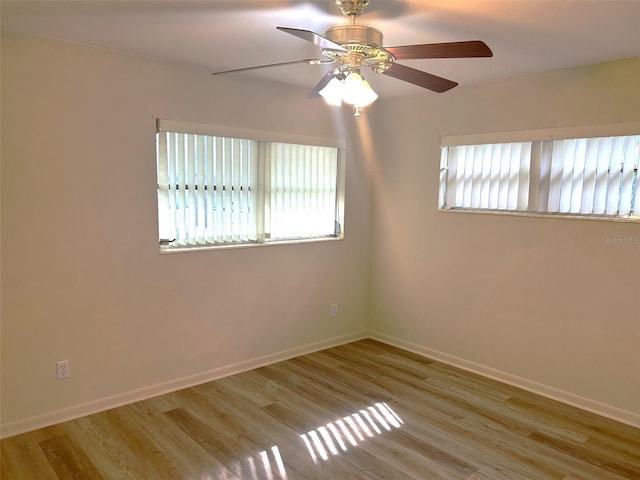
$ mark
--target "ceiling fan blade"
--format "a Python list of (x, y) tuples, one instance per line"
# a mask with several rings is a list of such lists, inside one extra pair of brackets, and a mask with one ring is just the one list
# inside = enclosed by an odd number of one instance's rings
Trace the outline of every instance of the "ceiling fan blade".
[(212, 75), (217, 75), (237, 72), (260, 69), (282, 66), (298, 64), (302, 64), (302, 63), (310, 65), (328, 64), (333, 63), (333, 60), (311, 59), (304, 59), (300, 60), (290, 61), (247, 67), (217, 72), (213, 72)]
[(460, 42), (434, 43), (430, 44), (410, 45), (391, 47), (385, 47), (397, 60), (414, 59), (449, 58), (492, 57), (493, 53), (489, 47), (482, 41), (462, 41)]
[(346, 52), (347, 51), (344, 47), (314, 32), (307, 30), (285, 27), (276, 27), (277, 29), (295, 36), (315, 44), (324, 49), (342, 51)]
[(400, 64), (393, 63), (390, 68), (383, 72), (383, 74), (399, 79), (436, 92), (441, 93), (450, 89), (458, 85), (459, 83)]

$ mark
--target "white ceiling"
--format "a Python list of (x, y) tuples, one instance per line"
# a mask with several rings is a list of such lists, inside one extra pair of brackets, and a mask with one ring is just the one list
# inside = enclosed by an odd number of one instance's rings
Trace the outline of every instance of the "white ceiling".
[[(276, 25), (311, 30), (321, 34), (329, 27), (347, 22), (332, 0), (301, 1), (285, 0), (217, 0), (201, 1), (179, 0), (44, 0), (0, 0), (1, 29), (61, 39), (193, 65), (209, 72), (308, 58), (320, 58), (319, 47), (277, 30)], [(640, 56), (640, 1), (586, 0), (373, 0), (355, 23), (376, 27), (383, 32), (385, 46), (482, 39), (494, 52), (493, 58), (408, 60), (401, 63), (468, 85), (569, 67)], [(250, 76), (312, 88), (328, 67), (301, 64), (232, 74)], [(423, 92), (422, 88), (371, 72), (366, 77), (383, 98)]]

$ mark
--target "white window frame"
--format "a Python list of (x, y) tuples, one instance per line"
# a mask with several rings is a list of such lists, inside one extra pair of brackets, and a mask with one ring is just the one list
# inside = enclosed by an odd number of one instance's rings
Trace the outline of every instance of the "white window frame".
[[(619, 215), (615, 213), (598, 214), (592, 213), (556, 212), (548, 211), (539, 206), (538, 195), (545, 194), (544, 189), (550, 189), (538, 177), (540, 168), (535, 168), (535, 163), (546, 154), (542, 149), (549, 145), (551, 141), (577, 139), (625, 136), (636, 136), (640, 134), (640, 122), (631, 123), (566, 127), (521, 131), (457, 135), (441, 135), (441, 160), (438, 208), (439, 212), (453, 212), (510, 215), (519, 215), (543, 217), (640, 222), (640, 211), (634, 210), (633, 215)], [(510, 167), (511, 181), (522, 182), (526, 187), (518, 192), (519, 196), (524, 198), (512, 199), (508, 207), (504, 204), (497, 206), (487, 207), (451, 205), (455, 202), (447, 201), (447, 196), (452, 183), (448, 177), (447, 155), (450, 147), (473, 145), (477, 146), (518, 143), (529, 143), (531, 147), (530, 156), (523, 160), (519, 168)], [(472, 194), (479, 195), (476, 188)], [(636, 182), (640, 182), (636, 172)], [(636, 199), (640, 192), (636, 189)], [(477, 206), (477, 201), (471, 203)], [(470, 204), (465, 200), (465, 204)]]
[[(270, 238), (269, 234), (259, 236), (258, 240), (236, 239), (222, 241), (198, 243), (196, 242), (177, 245), (162, 238), (161, 225), (162, 221), (161, 204), (161, 185), (157, 150), (156, 154), (156, 172), (158, 176), (158, 225), (160, 253), (173, 253), (215, 249), (240, 248), (280, 244), (340, 240), (344, 235), (345, 173), (346, 140), (341, 139), (256, 130), (251, 130), (156, 118), (156, 134), (166, 132), (232, 139), (239, 139), (250, 142), (264, 153), (264, 146), (270, 144), (289, 144), (295, 146), (321, 146), (337, 148), (335, 215), (335, 224), (332, 234), (317, 236), (299, 236), (283, 238)], [(261, 158), (266, 159), (267, 164), (260, 164), (253, 174), (252, 182), (256, 191), (253, 196), (252, 207), (257, 209), (258, 221), (264, 221), (264, 217), (269, 215), (269, 209), (265, 207), (264, 195), (268, 195), (264, 186), (268, 182), (266, 169), (270, 169), (269, 162), (275, 167), (276, 162), (272, 155), (261, 155)]]

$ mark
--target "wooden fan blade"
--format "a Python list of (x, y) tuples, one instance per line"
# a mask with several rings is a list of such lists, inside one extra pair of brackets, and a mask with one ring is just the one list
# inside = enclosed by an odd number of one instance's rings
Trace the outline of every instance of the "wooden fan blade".
[(276, 27), (277, 29), (295, 36), (297, 37), (315, 44), (324, 49), (328, 49), (333, 50), (342, 51), (346, 52), (347, 51), (344, 47), (314, 32), (307, 30), (285, 27)]
[(303, 59), (299, 60), (283, 62), (254, 66), (235, 69), (217, 72), (213, 72), (212, 75), (217, 75), (245, 71), (268, 68), (282, 66), (298, 64), (302, 64), (302, 63), (310, 65), (326, 64), (333, 63), (333, 60), (310, 59)]
[(460, 42), (454, 42), (399, 46), (393, 47), (385, 47), (397, 60), (414, 59), (449, 58), (492, 57), (493, 53), (489, 47), (482, 41), (464, 41)]
[(458, 83), (432, 74), (430, 74), (401, 64), (393, 63), (390, 68), (383, 72), (383, 74), (402, 80), (439, 93), (446, 91), (458, 85)]

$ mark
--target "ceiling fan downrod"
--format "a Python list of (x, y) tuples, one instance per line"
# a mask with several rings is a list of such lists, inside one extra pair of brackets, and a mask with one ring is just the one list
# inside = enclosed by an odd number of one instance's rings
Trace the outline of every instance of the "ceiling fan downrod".
[(350, 17), (350, 23), (355, 24), (355, 17), (360, 15), (364, 9), (371, 2), (368, 0), (335, 0), (335, 4), (339, 7), (344, 15)]

